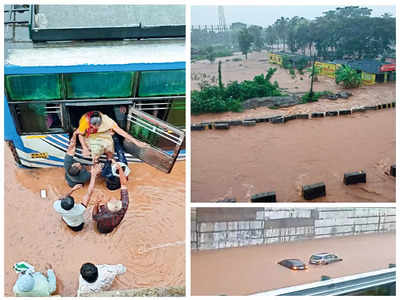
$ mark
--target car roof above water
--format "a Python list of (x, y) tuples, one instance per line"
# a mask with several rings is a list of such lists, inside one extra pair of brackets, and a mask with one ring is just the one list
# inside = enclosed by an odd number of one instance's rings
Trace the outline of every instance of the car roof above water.
[(286, 259), (281, 262), (285, 262), (285, 261), (290, 263), (294, 265), (304, 265), (304, 263), (299, 259)]
[(313, 256), (323, 256), (332, 255), (329, 253), (317, 253), (315, 254), (311, 255)]

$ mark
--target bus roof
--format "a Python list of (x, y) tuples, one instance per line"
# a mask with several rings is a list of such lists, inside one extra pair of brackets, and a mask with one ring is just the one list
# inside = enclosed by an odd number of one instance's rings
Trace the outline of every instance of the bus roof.
[(185, 61), (185, 39), (160, 39), (156, 40), (132, 41), (134, 40), (116, 41), (89, 42), (48, 43), (27, 48), (9, 48), (6, 54), (5, 65), (33, 67), (48, 66), (63, 66), (86, 65), (131, 64), (146, 63), (144, 64), (183, 62)]

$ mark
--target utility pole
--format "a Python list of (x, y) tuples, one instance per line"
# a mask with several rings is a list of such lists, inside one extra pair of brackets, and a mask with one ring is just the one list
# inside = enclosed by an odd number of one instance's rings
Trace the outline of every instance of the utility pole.
[(313, 95), (313, 84), (314, 80), (315, 64), (316, 56), (314, 53), (313, 60), (312, 70), (311, 77), (311, 85), (309, 95), (309, 99), (312, 99)]

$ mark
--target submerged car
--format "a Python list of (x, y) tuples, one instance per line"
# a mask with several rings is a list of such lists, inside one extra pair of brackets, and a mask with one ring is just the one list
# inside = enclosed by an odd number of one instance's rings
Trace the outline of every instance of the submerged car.
[(309, 262), (311, 264), (327, 264), (335, 262), (342, 261), (343, 259), (338, 257), (338, 256), (333, 254), (327, 253), (317, 253), (319, 254), (315, 254), (310, 257)]
[(286, 259), (279, 262), (277, 263), (279, 264), (290, 269), (295, 270), (303, 270), (307, 269), (307, 266), (301, 260), (297, 259)]

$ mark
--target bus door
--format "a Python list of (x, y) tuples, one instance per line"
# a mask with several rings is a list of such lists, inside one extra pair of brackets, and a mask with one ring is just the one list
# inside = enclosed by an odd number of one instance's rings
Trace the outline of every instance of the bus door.
[(181, 130), (164, 121), (154, 116), (139, 110), (135, 106), (131, 107), (127, 116), (127, 132), (137, 139), (149, 145), (150, 146), (141, 148), (132, 143), (125, 140), (123, 144), (125, 151), (138, 158), (148, 164), (166, 173), (170, 173), (184, 143), (185, 137), (185, 133)]
[(110, 101), (101, 101), (82, 101), (66, 103), (65, 125), (66, 131), (72, 133), (73, 130), (79, 126), (79, 121), (82, 116), (86, 113), (90, 111), (99, 111), (117, 122), (118, 126), (122, 128), (126, 128), (126, 115), (129, 105), (133, 102), (130, 100)]

